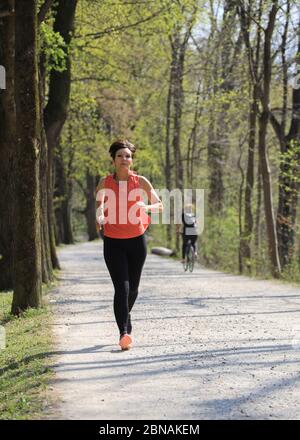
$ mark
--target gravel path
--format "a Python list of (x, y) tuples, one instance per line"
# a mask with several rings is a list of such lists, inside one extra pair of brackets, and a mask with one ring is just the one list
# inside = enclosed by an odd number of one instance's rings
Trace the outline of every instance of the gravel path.
[(64, 247), (59, 252), (62, 269), (59, 287), (50, 294), (55, 314), (56, 353), (52, 361), (56, 373), (49, 392), (56, 404), (45, 412), (45, 418), (64, 419), (94, 419), (103, 420), (122, 419), (145, 420), (253, 419), (300, 419), (300, 288), (274, 281), (263, 281), (232, 275), (197, 267), (192, 274), (183, 272), (180, 262), (148, 254), (140, 287), (140, 293), (133, 312), (134, 349), (122, 353), (118, 346), (118, 333), (112, 309), (113, 292), (111, 282), (103, 258), (101, 240)]

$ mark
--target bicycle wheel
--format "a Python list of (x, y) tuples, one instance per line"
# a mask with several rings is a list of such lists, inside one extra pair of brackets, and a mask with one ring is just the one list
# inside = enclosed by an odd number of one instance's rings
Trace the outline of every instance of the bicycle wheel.
[(189, 251), (188, 257), (189, 265), (188, 263), (189, 271), (191, 272), (193, 271), (195, 260), (195, 252), (193, 246), (190, 246)]
[(189, 267), (190, 262), (189, 259), (190, 250), (191, 246), (190, 242), (188, 242), (186, 248), (185, 253), (184, 270), (185, 271), (187, 271)]
[(185, 257), (184, 266), (183, 264), (184, 270), (185, 271), (187, 271), (189, 266), (189, 262), (188, 255), (186, 255)]

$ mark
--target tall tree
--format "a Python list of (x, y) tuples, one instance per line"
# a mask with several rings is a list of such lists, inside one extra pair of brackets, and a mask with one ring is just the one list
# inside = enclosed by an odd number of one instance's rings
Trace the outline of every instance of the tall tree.
[[(186, 5), (182, 5), (181, 10), (182, 17), (181, 18), (182, 22), (175, 25), (172, 35), (170, 36), (171, 56), (170, 79), (167, 102), (166, 159), (166, 167), (170, 161), (171, 153), (170, 149), (171, 141), (171, 126), (173, 129), (172, 137), (173, 155), (173, 160), (175, 171), (175, 187), (183, 191), (184, 184), (184, 167), (182, 155), (182, 143), (181, 139), (182, 125), (182, 116), (184, 101), (184, 89), (183, 84), (185, 64), (186, 52), (198, 9), (198, 5), (193, 5), (191, 9)], [(170, 167), (166, 173), (166, 184), (168, 188), (170, 184), (171, 172)], [(169, 243), (171, 238), (171, 227), (167, 228), (167, 238)], [(177, 233), (176, 238), (176, 249), (179, 250), (179, 236)]]
[(275, 220), (274, 216), (272, 194), (271, 177), (266, 142), (267, 130), (269, 118), (270, 93), (272, 70), (272, 60), (271, 51), (272, 37), (274, 29), (276, 17), (279, 8), (278, 1), (273, 1), (269, 15), (268, 24), (264, 32), (263, 67), (262, 89), (263, 93), (261, 98), (262, 104), (262, 110), (259, 117), (259, 140), (258, 145), (263, 184), (264, 201), (266, 221), (270, 256), (272, 272), (274, 277), (278, 277), (281, 271), (280, 260), (279, 261), (278, 246)]
[[(66, 167), (63, 160), (62, 146), (60, 142), (56, 149), (55, 164), (55, 186), (54, 197), (57, 201), (55, 208), (56, 223), (57, 229), (57, 243), (72, 244), (74, 241), (72, 226), (72, 219), (71, 217), (72, 211), (73, 180), (70, 176), (72, 171), (74, 156), (74, 148), (72, 149), (72, 153), (70, 156), (68, 166)], [(71, 131), (69, 134), (69, 140), (71, 146), (73, 141), (73, 140)]]
[[(281, 156), (279, 179), (279, 189), (277, 215), (277, 228), (280, 260), (283, 268), (290, 263), (292, 258), (295, 240), (296, 219), (299, 188), (300, 141), (300, 88), (294, 87), (292, 91), (291, 107), (292, 107), (290, 124), (287, 130), (287, 125), (288, 81), (287, 74), (288, 62), (286, 58), (287, 45), (287, 35), (288, 17), (286, 23), (285, 30), (282, 36), (282, 43), (281, 47), (283, 75), (283, 88), (282, 117), (280, 122), (272, 111), (270, 111), (270, 120), (279, 141)], [(300, 18), (297, 31), (298, 37), (296, 60), (299, 64), (300, 58)], [(287, 13), (287, 18), (289, 15), (289, 7)], [(287, 7), (290, 6), (288, 1)]]
[(238, 37), (234, 46), (232, 43), (235, 37), (236, 19), (236, 11), (235, 2), (231, 0), (224, 0), (224, 9), (221, 28), (217, 36), (218, 41), (216, 51), (217, 60), (216, 61), (216, 68), (214, 73), (215, 91), (220, 97), (219, 109), (217, 109), (215, 120), (214, 135), (212, 142), (209, 145), (210, 169), (211, 167), (210, 178), (210, 192), (209, 196), (211, 212), (221, 214), (224, 206), (225, 191), (224, 184), (224, 166), (229, 148), (229, 136), (227, 127), (228, 123), (226, 115), (230, 105), (226, 96), (233, 90), (233, 78), (232, 73), (241, 45), (241, 39)]
[[(41, 243), (42, 265), (42, 279), (45, 284), (53, 280), (53, 269), (51, 257), (49, 225), (48, 216), (48, 190), (47, 186), (48, 164), (48, 148), (46, 135), (44, 125), (44, 118), (43, 118), (46, 99), (46, 83), (47, 57), (45, 51), (46, 49), (41, 42), (40, 46), (39, 67), (39, 86), (40, 108), (41, 147), (40, 160), (40, 190), (41, 212)], [(42, 35), (42, 28), (43, 23), (47, 18), (47, 14), (51, 9), (54, 0), (45, 0), (40, 7), (38, 15), (38, 22), (40, 35)]]
[(96, 212), (95, 199), (96, 177), (90, 174), (89, 170), (87, 168), (86, 173), (86, 190), (85, 194), (86, 198), (86, 206), (84, 212), (86, 219), (87, 224), (88, 240), (91, 241), (99, 237), (98, 235), (95, 224)]
[(53, 202), (53, 195), (55, 178), (54, 171), (54, 161), (55, 147), (57, 146), (61, 132), (67, 116), (70, 95), (71, 75), (71, 60), (69, 48), (74, 27), (74, 23), (77, 0), (59, 0), (55, 8), (56, 18), (55, 16), (54, 31), (59, 33), (63, 38), (66, 44), (66, 69), (62, 72), (52, 70), (50, 76), (48, 103), (45, 108), (44, 115), (45, 128), (48, 146), (48, 213), (51, 253), (52, 263), (54, 268), (58, 268), (59, 264), (56, 252), (55, 243), (55, 220)]
[(253, 49), (250, 40), (250, 33), (246, 18), (247, 12), (243, 1), (239, 1), (239, 10), (243, 31), (244, 39), (248, 54), (249, 71), (254, 85), (258, 87), (261, 105), (259, 116), (258, 151), (259, 154), (260, 168), (262, 175), (262, 184), (264, 196), (264, 200), (265, 214), (269, 247), (269, 253), (272, 273), (274, 277), (278, 277), (281, 271), (281, 268), (278, 251), (278, 245), (276, 227), (273, 209), (273, 203), (271, 177), (267, 147), (267, 134), (270, 112), (270, 96), (272, 72), (272, 64), (273, 60), (271, 50), (276, 17), (279, 9), (279, 5), (277, 0), (272, 0), (270, 10), (267, 19), (267, 26), (263, 30), (264, 39), (263, 44), (261, 66), (261, 75), (257, 76), (256, 72), (253, 69), (255, 62), (253, 56)]
[(17, 135), (14, 175), (14, 288), (12, 312), (17, 314), (29, 307), (40, 307), (42, 303), (41, 278), (41, 245), (40, 212), (39, 167), (40, 151), (40, 142), (38, 72), (37, 7), (37, 0), (18, 0), (15, 7), (16, 15), (15, 66), (15, 91)]
[(48, 149), (47, 140), (44, 127), (43, 112), (45, 104), (46, 74), (45, 63), (46, 63), (44, 53), (41, 53), (39, 63), (39, 86), (40, 108), (40, 117), (41, 139), (40, 169), (40, 190), (41, 212), (41, 234), (42, 242), (41, 240), (42, 264), (42, 278), (43, 282), (47, 283), (53, 280), (53, 270), (50, 247), (50, 239), (48, 215), (48, 190), (47, 186), (48, 164)]
[(16, 121), (14, 93), (14, 81), (15, 27), (14, 1), (10, 0), (6, 5), (7, 9), (1, 10), (0, 27), (0, 65), (4, 66), (6, 75), (6, 88), (0, 91), (0, 193), (1, 191), (0, 201), (0, 289), (12, 289), (13, 283), (12, 263), (13, 259), (12, 239), (13, 229), (13, 215), (12, 211), (13, 199), (12, 187), (13, 159), (16, 137)]
[[(246, 181), (244, 199), (244, 223), (241, 235), (240, 247), (241, 263), (241, 273), (245, 268), (250, 272), (252, 271), (251, 258), (251, 243), (253, 228), (252, 198), (254, 183), (255, 146), (256, 142), (257, 124), (259, 109), (258, 105), (259, 95), (259, 89), (257, 81), (250, 82), (250, 97), (249, 120), (249, 128), (248, 151), (247, 162)], [(258, 26), (255, 38), (256, 40), (256, 46), (252, 53), (248, 55), (253, 63), (253, 77), (258, 78), (260, 60), (261, 42), (261, 27), (262, 5), (262, 0), (260, 0), (258, 7), (258, 22), (260, 26)], [(241, 17), (242, 23), (242, 31), (244, 35), (244, 39), (248, 42), (247, 45), (249, 51), (250, 38), (249, 31), (250, 33), (251, 19), (251, 3), (249, 3), (247, 14), (242, 13)]]

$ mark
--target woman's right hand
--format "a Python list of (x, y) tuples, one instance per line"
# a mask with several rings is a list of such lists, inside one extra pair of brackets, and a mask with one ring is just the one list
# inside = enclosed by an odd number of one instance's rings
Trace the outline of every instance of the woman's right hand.
[(100, 214), (97, 218), (97, 222), (99, 225), (99, 226), (103, 225), (105, 218), (104, 214)]

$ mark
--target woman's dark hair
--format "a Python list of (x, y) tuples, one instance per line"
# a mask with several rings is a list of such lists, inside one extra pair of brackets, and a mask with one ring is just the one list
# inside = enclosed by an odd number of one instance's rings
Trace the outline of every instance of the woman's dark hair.
[(117, 140), (110, 146), (109, 151), (110, 154), (114, 161), (114, 159), (117, 151), (122, 148), (127, 148), (131, 151), (132, 155), (133, 156), (136, 150), (136, 147), (131, 143), (127, 140)]

